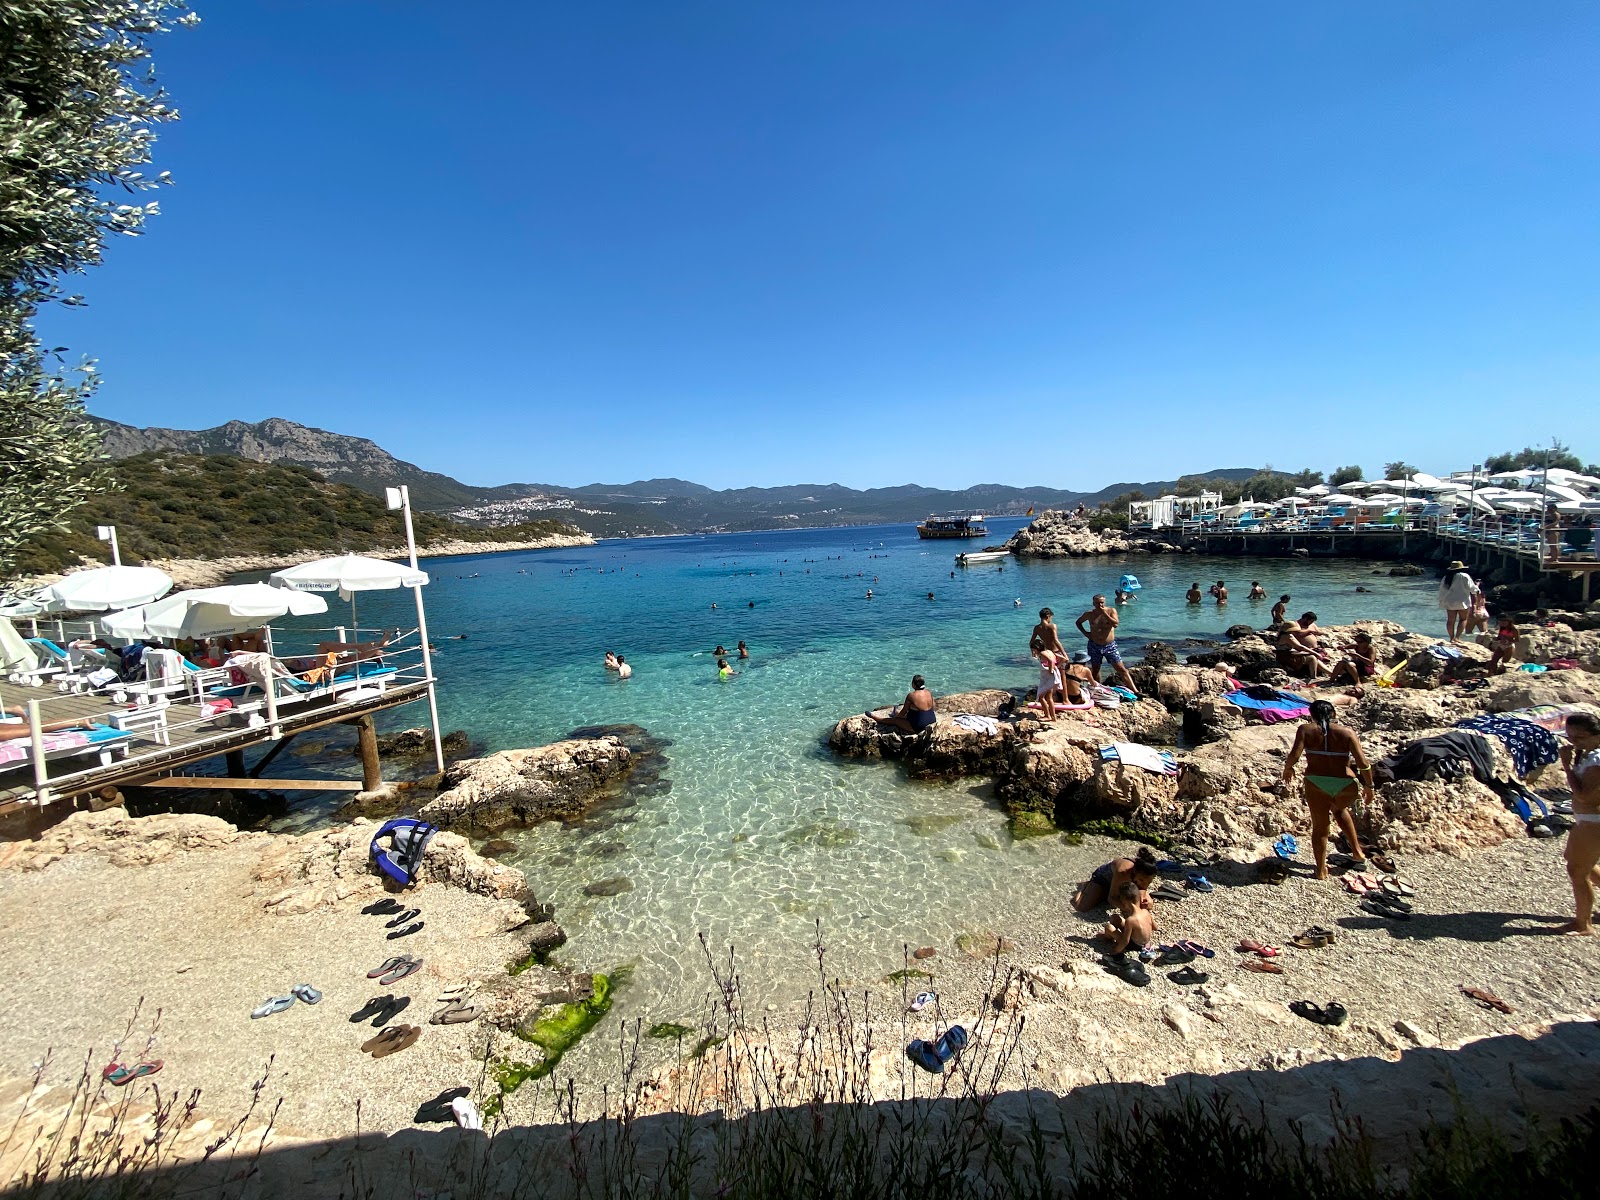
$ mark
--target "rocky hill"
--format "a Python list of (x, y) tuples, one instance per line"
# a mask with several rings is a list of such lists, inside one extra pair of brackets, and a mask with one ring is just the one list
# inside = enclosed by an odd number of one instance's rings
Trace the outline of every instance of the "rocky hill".
[[(983, 512), (994, 516), (1021, 515), (1029, 510), (1097, 504), (1136, 490), (1151, 495), (1176, 488), (1178, 480), (1119, 483), (1091, 492), (1041, 486), (982, 484), (960, 490), (935, 489), (913, 484), (862, 490), (826, 483), (718, 490), (673, 477), (618, 484), (595, 483), (581, 486), (517, 483), (489, 487), (470, 485), (397, 458), (370, 439), (312, 428), (277, 417), (254, 423), (233, 421), (205, 430), (139, 428), (92, 417), (102, 432), (107, 453), (116, 460), (151, 452), (232, 456), (267, 463), (308, 468), (326, 479), (381, 496), (383, 487), (405, 483), (417, 508), (440, 512), (471, 525), (497, 527), (532, 521), (559, 520), (601, 537), (841, 526), (919, 521), (934, 512)], [(1229, 468), (1200, 473), (1207, 479), (1245, 479), (1257, 473), (1251, 468)]]

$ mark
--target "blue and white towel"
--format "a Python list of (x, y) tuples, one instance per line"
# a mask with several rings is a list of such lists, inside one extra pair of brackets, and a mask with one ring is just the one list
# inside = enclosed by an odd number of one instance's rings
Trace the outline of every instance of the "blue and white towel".
[(1128, 765), (1139, 767), (1152, 773), (1175, 776), (1179, 773), (1179, 764), (1171, 753), (1137, 743), (1117, 742), (1100, 748), (1100, 756), (1103, 761), (1120, 761)]
[(1558, 761), (1560, 755), (1559, 742), (1555, 734), (1532, 721), (1500, 714), (1484, 714), (1457, 723), (1457, 727), (1494, 735), (1505, 745), (1518, 775), (1523, 776), (1538, 768)]

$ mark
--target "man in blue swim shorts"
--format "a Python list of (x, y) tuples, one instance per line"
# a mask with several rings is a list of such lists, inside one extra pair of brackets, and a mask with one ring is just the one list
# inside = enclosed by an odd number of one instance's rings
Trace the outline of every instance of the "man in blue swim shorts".
[(1116, 631), (1120, 621), (1120, 613), (1108, 605), (1104, 594), (1096, 594), (1092, 599), (1093, 607), (1079, 617), (1075, 623), (1079, 631), (1086, 637), (1090, 668), (1095, 682), (1099, 684), (1102, 662), (1110, 663), (1123, 686), (1136, 693), (1133, 680), (1124, 663), (1115, 641)]

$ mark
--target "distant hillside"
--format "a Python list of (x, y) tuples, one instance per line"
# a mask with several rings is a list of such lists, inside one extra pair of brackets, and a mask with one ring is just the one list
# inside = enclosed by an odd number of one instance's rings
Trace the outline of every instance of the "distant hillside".
[[(141, 429), (95, 418), (112, 458), (155, 452), (234, 456), (259, 462), (307, 468), (328, 479), (380, 496), (385, 485), (408, 484), (416, 507), (443, 513), (470, 525), (500, 527), (530, 521), (564, 521), (598, 537), (837, 526), (918, 521), (934, 512), (983, 512), (993, 516), (1022, 515), (1028, 510), (1099, 503), (1138, 489), (1151, 496), (1177, 487), (1179, 480), (1120, 483), (1092, 492), (1048, 487), (982, 484), (958, 491), (908, 485), (862, 490), (824, 483), (721, 490), (675, 478), (567, 487), (527, 482), (488, 487), (469, 485), (398, 459), (367, 438), (333, 433), (274, 418), (253, 424), (235, 421), (207, 430)], [(1243, 480), (1257, 473), (1254, 468), (1230, 468), (1186, 476)]]
[[(346, 484), (328, 482), (305, 466), (256, 462), (231, 455), (203, 455), (166, 452), (142, 452), (117, 464), (114, 471), (123, 489), (98, 498), (80, 512), (69, 531), (36, 539), (21, 552), (17, 570), (23, 575), (57, 570), (84, 557), (107, 562), (110, 549), (94, 537), (96, 524), (116, 525), (123, 559), (131, 563), (150, 558), (212, 558), (235, 555), (283, 555), (308, 550), (337, 554), (405, 544), (401, 514), (388, 512), (382, 500)], [(544, 520), (501, 528), (471, 527), (431, 513), (415, 513), (413, 522), (419, 546), (452, 539), (473, 542), (522, 541), (575, 532), (568, 524)]]

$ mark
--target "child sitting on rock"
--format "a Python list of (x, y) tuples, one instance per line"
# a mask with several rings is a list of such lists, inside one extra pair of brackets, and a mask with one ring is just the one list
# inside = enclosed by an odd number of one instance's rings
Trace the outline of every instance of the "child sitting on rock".
[(1499, 624), (1492, 650), (1489, 666), (1494, 673), (1504, 673), (1507, 663), (1515, 657), (1516, 642), (1520, 636), (1520, 631), (1509, 615), (1502, 615), (1499, 619)]
[(1134, 882), (1125, 882), (1114, 898), (1119, 911), (1111, 916), (1110, 921), (1100, 935), (1112, 942), (1111, 954), (1120, 954), (1130, 949), (1137, 952), (1154, 943), (1154, 925), (1153, 910), (1140, 907), (1140, 890)]

